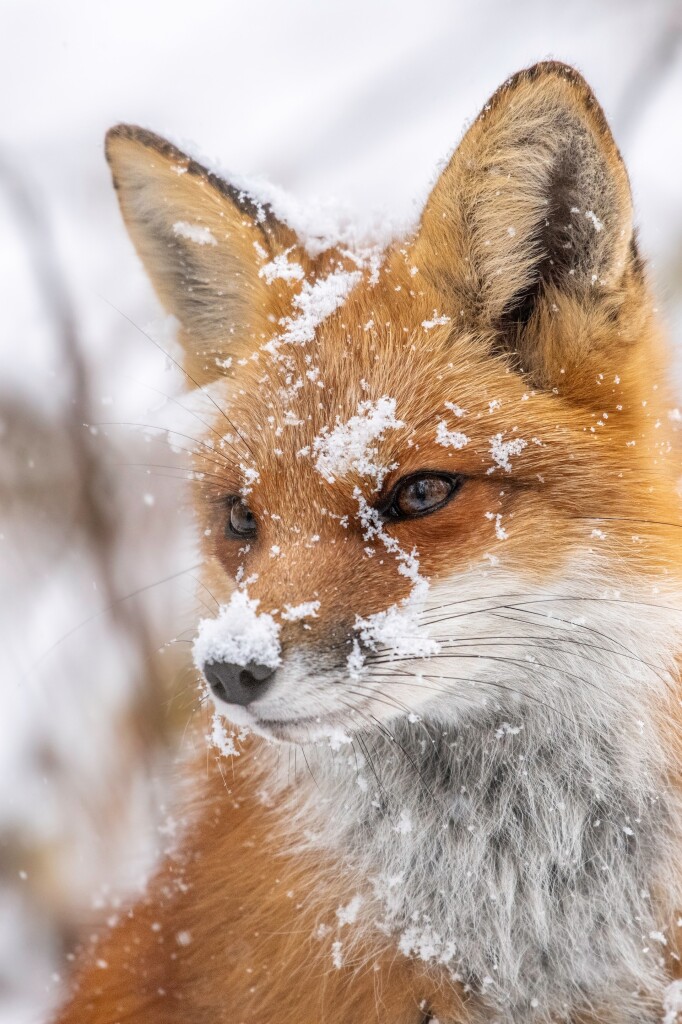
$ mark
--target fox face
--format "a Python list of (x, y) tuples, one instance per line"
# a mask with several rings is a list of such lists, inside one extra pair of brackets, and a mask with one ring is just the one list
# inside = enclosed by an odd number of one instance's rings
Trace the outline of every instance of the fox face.
[[(671, 558), (670, 502), (673, 474), (662, 371), (663, 354), (632, 226), (628, 176), (600, 109), (580, 75), (560, 64), (544, 64), (513, 77), (497, 92), (470, 128), (435, 184), (414, 234), (380, 251), (322, 247), (301, 239), (268, 205), (218, 178), (165, 141), (141, 129), (120, 126), (108, 133), (107, 152), (125, 221), (164, 306), (178, 318), (187, 376), (197, 391), (194, 469), (207, 587), (221, 607), (199, 626), (194, 658), (228, 717), (278, 739), (302, 742), (388, 727), (395, 718), (463, 721), (523, 698), (540, 703), (573, 701), (587, 673), (581, 643), (587, 639), (598, 662), (599, 634), (611, 659), (619, 630), (644, 639), (656, 625), (629, 610), (627, 594), (664, 587)], [(552, 619), (551, 650), (542, 647)]]

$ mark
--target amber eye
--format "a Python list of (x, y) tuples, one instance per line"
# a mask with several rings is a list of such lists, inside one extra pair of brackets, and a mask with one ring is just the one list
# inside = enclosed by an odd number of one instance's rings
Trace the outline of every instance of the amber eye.
[(459, 487), (461, 482), (460, 478), (438, 474), (421, 474), (408, 477), (398, 483), (392, 493), (388, 512), (392, 517), (402, 519), (419, 517), (435, 511), (445, 505)]
[(256, 532), (256, 520), (253, 514), (244, 500), (235, 496), (230, 499), (229, 514), (225, 532), (227, 536), (237, 537), (241, 538), (254, 536)]

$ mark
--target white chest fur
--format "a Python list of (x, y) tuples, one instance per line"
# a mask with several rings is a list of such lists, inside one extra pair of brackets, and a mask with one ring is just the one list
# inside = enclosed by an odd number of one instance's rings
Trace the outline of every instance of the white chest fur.
[(542, 651), (542, 671), (533, 663), (495, 671), (498, 689), (467, 705), (451, 684), (424, 708), (420, 722), (402, 718), (361, 735), (337, 751), (317, 747), (307, 756), (317, 785), (299, 788), (291, 807), (291, 822), (308, 847), (325, 846), (346, 869), (340, 876), (337, 949), (338, 956), (370, 931), (465, 984), (482, 997), (486, 1017), (510, 1024), (568, 1019), (578, 1010), (603, 1004), (618, 1024), (659, 1020), (665, 979), (663, 965), (668, 926), (679, 897), (676, 863), (682, 839), (680, 795), (665, 782), (667, 755), (656, 724), (671, 693), (665, 654), (654, 665), (651, 642), (662, 623), (628, 614), (615, 605), (594, 610), (589, 630), (619, 639), (620, 650), (592, 642), (591, 663), (564, 644)]

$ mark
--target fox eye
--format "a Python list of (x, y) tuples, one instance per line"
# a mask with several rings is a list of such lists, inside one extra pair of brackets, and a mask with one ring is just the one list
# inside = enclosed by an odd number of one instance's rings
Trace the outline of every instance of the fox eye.
[(391, 501), (388, 511), (393, 518), (403, 519), (416, 518), (433, 512), (445, 505), (459, 487), (461, 482), (459, 478), (442, 474), (422, 474), (408, 477), (398, 483), (392, 492)]
[(244, 500), (235, 496), (230, 499), (230, 505), (228, 519), (225, 530), (226, 536), (237, 537), (241, 538), (254, 536), (256, 532), (256, 521), (255, 517)]

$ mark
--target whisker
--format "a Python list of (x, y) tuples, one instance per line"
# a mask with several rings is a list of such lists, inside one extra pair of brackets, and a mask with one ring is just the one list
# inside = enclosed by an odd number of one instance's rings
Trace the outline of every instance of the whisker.
[[(222, 442), (229, 444), (220, 432), (214, 428), (211, 424), (204, 420), (196, 411), (181, 403), (178, 399), (162, 390), (127, 374), (122, 375), (134, 383), (150, 390), (163, 397), (194, 417), (205, 427), (209, 430)], [(234, 448), (235, 454), (238, 454)]]
[[(448, 652), (448, 653), (430, 655), (425, 660), (430, 663), (437, 660), (482, 660), (514, 665), (520, 665), (529, 670), (543, 669), (550, 672), (560, 673), (562, 678), (572, 679), (585, 685), (591, 686), (603, 695), (608, 696), (607, 692), (592, 681), (558, 667), (534, 661), (530, 662), (520, 658), (512, 658), (495, 655), (477, 654), (464, 654)], [(393, 659), (389, 658), (385, 660), (377, 659), (375, 664), (384, 664), (397, 663), (414, 660), (408, 656)]]
[(605, 516), (575, 516), (576, 519), (592, 521), (617, 522), (625, 522), (642, 523), (648, 525), (662, 526), (673, 528), (682, 528), (682, 523), (678, 523), (633, 517)]
[(255, 455), (238, 428), (233, 424), (225, 412), (215, 401), (208, 391), (198, 383), (184, 367), (150, 335), (145, 331), (130, 317), (104, 296), (100, 296), (104, 301), (138, 331), (181, 371), (194, 385), (200, 391), (205, 395), (228, 424), (241, 440), (254, 459)]
[[(551, 628), (570, 630), (580, 629), (593, 634), (621, 649), (630, 656), (636, 659), (638, 657), (631, 648), (614, 637), (601, 631), (582, 623), (563, 618), (552, 613), (550, 617)], [(547, 623), (548, 615), (528, 609), (517, 607), (513, 610), (519, 611), (526, 615), (533, 616)], [(528, 623), (528, 619), (520, 619), (510, 615), (499, 613), (493, 613), (493, 617), (500, 618), (505, 621), (516, 621), (523, 624), (536, 625), (533, 623)]]
[(185, 448), (171, 442), (172, 446), (192, 456), (196, 456), (213, 463), (223, 469), (230, 468), (230, 462), (221, 452), (205, 442), (179, 431), (169, 428), (152, 424), (129, 421), (92, 421), (84, 425), (90, 427), (106, 427), (119, 426), (153, 430), (184, 438), (199, 446), (206, 448), (211, 454), (218, 456), (221, 462), (195, 450)]
[[(633, 657), (637, 657), (634, 651), (616, 638), (585, 624), (557, 616), (553, 612), (549, 615), (527, 608), (529, 604), (541, 604), (546, 601), (570, 602), (576, 600), (606, 601), (613, 599), (599, 598), (584, 598), (558, 597), (549, 599), (543, 598), (532, 599), (521, 595), (525, 599), (515, 604), (495, 604), (482, 609), (471, 609), (470, 611), (449, 616), (445, 616), (423, 623), (427, 626), (457, 618), (462, 618), (472, 615), (490, 614), (508, 620), (515, 620), (511, 615), (494, 615), (498, 612), (517, 611), (524, 615), (532, 615), (545, 621), (549, 618), (551, 627), (579, 629), (595, 634), (608, 642), (621, 648)], [(668, 606), (662, 605), (643, 605), (646, 607), (667, 610)], [(453, 602), (453, 606), (468, 603), (466, 600)], [(631, 602), (636, 605), (642, 602)], [(678, 611), (682, 609), (669, 609)], [(521, 619), (516, 621), (525, 622)]]
[(199, 568), (200, 562), (186, 569), (181, 570), (153, 583), (142, 586), (126, 595), (117, 598), (72, 628), (38, 657), (20, 679), (19, 684), (23, 681), (42, 664), (44, 660), (68, 639), (85, 626), (113, 609), (119, 604), (129, 600), (149, 590), (178, 578), (183, 575)]
[[(447, 675), (436, 675), (420, 672), (417, 686), (438, 693), (452, 695), (452, 691), (445, 687), (432, 686), (423, 684), (422, 679), (441, 680), (472, 684), (474, 686), (492, 686), (531, 701), (559, 716), (569, 722), (573, 721), (566, 715), (553, 705), (541, 700), (535, 696), (524, 691), (493, 680)], [(409, 685), (409, 679), (414, 683), (418, 677), (409, 673), (400, 673), (406, 678), (404, 682), (395, 679), (395, 674), (381, 675), (374, 673), (377, 678), (400, 685)]]
[(375, 716), (368, 712), (367, 715), (371, 719), (385, 736), (392, 742), (398, 746), (405, 758), (415, 771), (421, 783), (433, 802), (437, 804), (436, 798), (431, 788), (427, 783), (417, 763), (404, 746)]
[(212, 592), (205, 583), (196, 576), (194, 576), (192, 570), (189, 573), (191, 579), (192, 579), (207, 592), (209, 596), (214, 602), (217, 608), (220, 608), (220, 603)]
[[(658, 667), (632, 654), (619, 652), (610, 648), (567, 637), (545, 636), (538, 637), (521, 634), (500, 636), (478, 636), (451, 639), (447, 637), (431, 636), (446, 650), (458, 650), (464, 647), (476, 647), (485, 645), (492, 647), (527, 647), (534, 649), (552, 651), (557, 644), (568, 644), (608, 654), (614, 657), (633, 661), (653, 671), (663, 683), (669, 683), (669, 679), (660, 674)], [(595, 659), (580, 651), (576, 655), (583, 660), (600, 668), (605, 668), (604, 660)], [(391, 658), (389, 654), (385, 659), (386, 663), (409, 659)], [(529, 665), (540, 664), (528, 662)]]
[[(640, 607), (682, 613), (682, 609), (661, 603), (645, 602), (619, 598), (597, 597), (589, 597), (573, 595), (556, 595), (558, 596), (525, 599), (511, 605), (507, 604), (494, 605), (484, 610), (488, 612), (503, 609), (525, 610), (525, 606), (530, 605), (560, 603), (596, 603), (622, 605), (632, 607)], [(465, 617), (470, 612), (464, 612), (438, 620), (432, 620), (429, 624), (433, 624), (438, 621), (446, 621), (453, 618)]]
[(308, 771), (318, 791), (320, 791), (320, 787), (313, 773), (307, 758), (304, 747), (302, 745), (300, 748), (305, 763)]
[(468, 597), (442, 603), (438, 605), (432, 606), (425, 610), (423, 620), (425, 625), (431, 625), (438, 621), (444, 621), (451, 616), (446, 616), (444, 620), (426, 618), (426, 614), (446, 608), (452, 608), (470, 604), (478, 604), (484, 601), (495, 601), (516, 599), (520, 599), (531, 596), (523, 593), (514, 592), (512, 593), (488, 595), (477, 598)]
[[(162, 478), (173, 479), (189, 482), (201, 483), (206, 478), (215, 480), (225, 484), (225, 478), (216, 474), (184, 468), (179, 466), (141, 462), (123, 462), (119, 463), (112, 463), (118, 468), (133, 468), (170, 470), (172, 473), (160, 474), (153, 474)], [(178, 474), (185, 474), (183, 475), (173, 475), (173, 473)]]
[(356, 737), (366, 759), (372, 773), (376, 781), (384, 803), (384, 807), (387, 808), (389, 804), (385, 789), (379, 777), (364, 739), (359, 732)]

